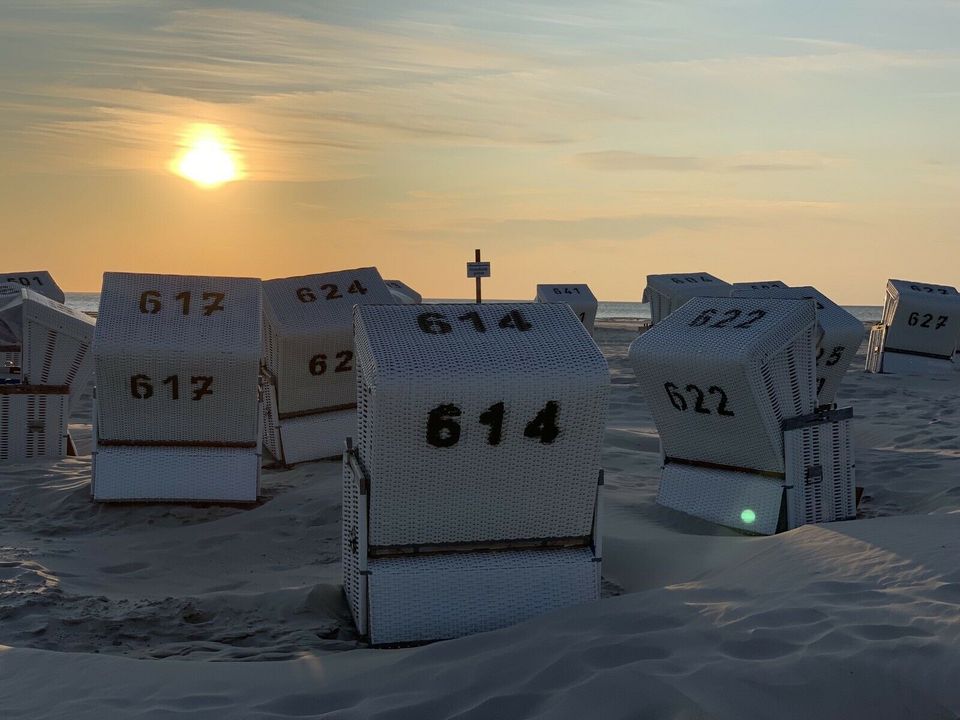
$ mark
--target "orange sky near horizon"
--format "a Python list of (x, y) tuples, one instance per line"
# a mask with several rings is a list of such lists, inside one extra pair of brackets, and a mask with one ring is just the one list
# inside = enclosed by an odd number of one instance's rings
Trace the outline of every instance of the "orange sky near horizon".
[[(469, 297), (474, 289), (464, 270), (477, 246), (494, 265), (484, 296), (532, 299), (537, 282), (587, 282), (601, 300), (639, 301), (649, 273), (708, 271), (728, 281), (780, 279), (790, 284), (813, 284), (843, 304), (881, 304), (886, 277), (960, 285), (960, 121), (959, 5), (934, 0), (813, 3), (698, 0), (690, 3), (545, 3), (373, 2), (336, 8), (280, 0), (263, 11), (257, 3), (88, 0), (79, 5), (13, 0), (0, 23), (0, 60), (9, 71), (0, 81), (0, 221), (5, 241), (3, 265), (11, 270), (46, 268), (67, 291), (95, 291), (107, 270), (274, 277), (373, 265), (430, 297)], [(242, 163), (243, 178), (206, 190), (170, 171), (187, 131), (197, 123), (220, 127)]]

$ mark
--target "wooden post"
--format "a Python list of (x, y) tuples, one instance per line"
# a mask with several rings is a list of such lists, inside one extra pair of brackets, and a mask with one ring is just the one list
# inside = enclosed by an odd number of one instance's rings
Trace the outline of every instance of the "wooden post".
[[(475, 280), (476, 280), (476, 304), (481, 304), (482, 300), (481, 295), (481, 277), (477, 276)], [(481, 253), (480, 249), (475, 249), (475, 261), (480, 263), (481, 259)]]

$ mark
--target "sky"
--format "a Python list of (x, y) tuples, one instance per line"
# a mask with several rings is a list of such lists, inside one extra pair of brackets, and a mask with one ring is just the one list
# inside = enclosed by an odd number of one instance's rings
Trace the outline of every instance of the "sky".
[[(4, 236), (3, 272), (47, 268), (67, 291), (98, 290), (105, 270), (277, 277), (373, 265), (431, 297), (469, 297), (474, 290), (464, 267), (479, 247), (494, 269), (484, 286), (486, 297), (533, 298), (537, 282), (587, 282), (601, 300), (640, 301), (647, 273), (708, 271), (728, 281), (773, 280), (815, 285), (841, 304), (881, 304), (886, 277), (960, 285), (960, 0), (610, 0), (538, 2), (458, 0), (324, 2), (303, 0), (0, 0), (0, 230)], [(243, 178), (206, 190), (171, 172), (171, 163), (196, 124), (219, 127), (242, 169)]]

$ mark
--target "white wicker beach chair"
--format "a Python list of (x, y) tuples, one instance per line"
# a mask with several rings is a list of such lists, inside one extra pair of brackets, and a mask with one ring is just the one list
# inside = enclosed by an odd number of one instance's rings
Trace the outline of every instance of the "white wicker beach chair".
[(862, 322), (813, 287), (797, 287), (793, 288), (779, 287), (756, 288), (738, 287), (735, 284), (732, 297), (777, 298), (807, 299), (816, 301), (819, 328), (816, 359), (817, 403), (821, 408), (835, 403), (839, 387), (865, 336), (866, 332)]
[(588, 285), (584, 284), (538, 284), (535, 301), (541, 303), (564, 303), (570, 306), (579, 319), (592, 335), (594, 328), (598, 307), (598, 302)]
[(647, 275), (647, 286), (643, 293), (642, 302), (650, 304), (651, 325), (656, 324), (694, 297), (729, 297), (732, 288), (730, 284), (705, 272), (698, 273)]
[(66, 301), (64, 293), (54, 280), (48, 271), (37, 271), (5, 272), (0, 274), (0, 283), (14, 283), (50, 299), (62, 304)]
[(0, 416), (0, 460), (18, 460), (36, 457), (57, 457), (66, 455), (72, 448), (67, 429), (70, 407), (85, 388), (93, 372), (92, 344), (95, 324), (91, 318), (18, 284), (0, 284), (0, 341), (6, 354), (3, 371), (0, 375), (0, 404), (4, 413)]
[(261, 460), (261, 420), (259, 376), (262, 344), (262, 309), (259, 279), (122, 273), (105, 273), (94, 346), (96, 365), (95, 439), (92, 492), (95, 500), (255, 502), (258, 496)]
[(345, 591), (358, 628), (374, 645), (426, 641), (496, 629), (552, 609), (598, 598), (601, 550), (597, 518), (600, 454), (610, 388), (606, 362), (577, 317), (561, 304), (519, 304), (447, 305), (357, 307), (355, 312), (359, 406), (356, 445), (344, 455), (343, 510), (343, 559)]
[(375, 268), (360, 268), (328, 273), (271, 280), (263, 282), (265, 330), (265, 410), (264, 432), (265, 444), (275, 460), (285, 465), (342, 455), (345, 437), (355, 434), (357, 394), (354, 351), (352, 307), (359, 304), (394, 304), (398, 302)]
[(887, 282), (885, 302), (882, 321), (871, 329), (866, 366), (869, 372), (902, 373), (933, 373), (954, 369), (953, 356), (960, 342), (960, 294), (955, 287), (892, 279)]
[(399, 304), (422, 304), (422, 295), (401, 281), (397, 280), (384, 280), (384, 281), (391, 293)]
[(741, 298), (695, 298), (632, 343), (629, 356), (660, 433), (663, 464), (658, 503), (727, 526), (765, 535), (807, 523), (845, 519), (855, 516), (854, 468), (849, 409), (816, 412), (815, 362), (816, 306), (809, 300)]

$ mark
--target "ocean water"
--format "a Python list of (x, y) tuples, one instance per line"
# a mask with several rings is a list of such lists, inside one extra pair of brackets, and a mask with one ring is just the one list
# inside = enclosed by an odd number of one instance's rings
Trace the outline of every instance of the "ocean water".
[[(646, 320), (650, 319), (649, 305), (645, 303), (633, 302), (605, 302), (601, 301), (598, 305), (598, 319), (605, 319)], [(85, 311), (97, 311), (99, 306), (99, 293), (66, 293), (66, 304), (77, 309)], [(847, 310), (861, 321), (868, 322), (880, 322), (882, 311), (882, 306), (846, 306)], [(428, 302), (441, 302), (468, 303), (473, 301), (465, 299), (435, 299)]]

